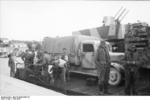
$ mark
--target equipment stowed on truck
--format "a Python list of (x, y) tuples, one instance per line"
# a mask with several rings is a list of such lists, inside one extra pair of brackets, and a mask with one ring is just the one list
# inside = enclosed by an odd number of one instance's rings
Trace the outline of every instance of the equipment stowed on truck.
[[(92, 76), (97, 77), (97, 71), (95, 66), (95, 62), (94, 60), (97, 49), (101, 41), (102, 40), (96, 37), (79, 35), (76, 36), (70, 36), (64, 37), (50, 38), (48, 37), (44, 38), (42, 46), (43, 50), (43, 51), (47, 51), (47, 52), (52, 54), (53, 55), (61, 55), (64, 47), (65, 49), (66, 47), (67, 52), (69, 56), (69, 62), (71, 65), (70, 73), (76, 73), (84, 75)], [(120, 84), (120, 83), (122, 79), (122, 72), (123, 66), (117, 62), (123, 58), (123, 56), (124, 54), (119, 53), (121, 54), (116, 53), (116, 54), (111, 52), (111, 47), (109, 43), (107, 41), (107, 48), (109, 49), (112, 63), (110, 64), (112, 65), (111, 67), (109, 84), (114, 86)]]
[[(133, 24), (129, 24), (127, 28), (127, 31), (125, 37), (125, 53), (126, 63), (134, 64), (140, 67), (139, 71), (140, 76), (138, 77), (142, 77), (142, 79), (146, 78), (149, 79), (150, 74), (149, 73), (150, 65), (149, 61), (150, 63), (150, 27), (145, 23), (135, 23)], [(142, 71), (143, 69), (143, 73)]]
[(147, 66), (148, 63), (150, 59), (149, 60), (150, 56), (150, 51), (149, 53), (150, 45), (150, 27), (148, 27), (148, 25), (144, 23), (137, 23), (129, 25), (128, 26), (128, 30), (125, 36), (125, 51), (126, 59), (131, 62), (139, 64), (140, 64), (144, 65), (140, 67), (145, 67), (150, 68), (150, 67)]

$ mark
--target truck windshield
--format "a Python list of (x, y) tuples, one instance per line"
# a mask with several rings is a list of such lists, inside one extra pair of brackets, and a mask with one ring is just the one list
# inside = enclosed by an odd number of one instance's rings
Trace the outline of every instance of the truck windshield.
[(83, 44), (83, 52), (94, 52), (94, 48), (93, 44)]
[(118, 52), (123, 53), (125, 49), (124, 40), (122, 39), (116, 39), (112, 40), (108, 40), (108, 41), (112, 48), (112, 52)]

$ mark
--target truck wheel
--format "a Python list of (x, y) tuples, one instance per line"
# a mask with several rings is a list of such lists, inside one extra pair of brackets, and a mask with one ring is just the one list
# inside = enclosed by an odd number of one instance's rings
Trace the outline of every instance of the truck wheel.
[(116, 86), (120, 84), (121, 80), (121, 75), (120, 71), (119, 71), (115, 68), (111, 67), (113, 68), (110, 68), (109, 81), (108, 83), (113, 86)]

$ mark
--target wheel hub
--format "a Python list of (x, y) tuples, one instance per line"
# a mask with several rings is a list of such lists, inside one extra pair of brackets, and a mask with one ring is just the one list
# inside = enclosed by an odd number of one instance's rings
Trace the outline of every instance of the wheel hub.
[(112, 81), (116, 81), (117, 79), (117, 74), (115, 72), (111, 72), (110, 77), (111, 82)]

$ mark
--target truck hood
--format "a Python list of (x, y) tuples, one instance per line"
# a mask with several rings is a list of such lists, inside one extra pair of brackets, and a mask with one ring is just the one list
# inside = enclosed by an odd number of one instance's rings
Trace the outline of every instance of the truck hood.
[(119, 53), (109, 52), (111, 60), (112, 61), (120, 61), (124, 59), (124, 55), (126, 54), (122, 53)]

